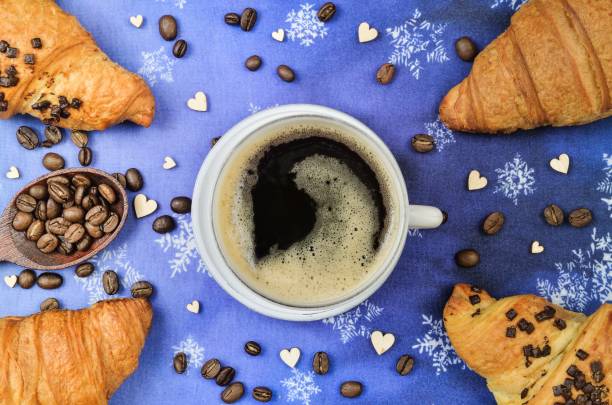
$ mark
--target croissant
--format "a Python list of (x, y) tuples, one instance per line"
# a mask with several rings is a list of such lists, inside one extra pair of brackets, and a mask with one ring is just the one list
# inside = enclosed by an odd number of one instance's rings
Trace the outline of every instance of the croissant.
[(485, 291), (473, 286), (457, 284), (444, 309), (444, 323), (450, 340), (457, 353), (473, 371), (484, 377), (498, 404), (508, 405), (531, 404), (566, 404), (583, 405), (609, 404), (612, 384), (612, 304), (604, 304), (590, 317), (566, 310), (534, 295), (519, 295), (496, 300)]
[(520, 129), (529, 129), (545, 125), (562, 126), (585, 124), (612, 115), (612, 0), (529, 0), (513, 15), (508, 29), (492, 42), (476, 57), (469, 76), (449, 91), (442, 101), (439, 110), (441, 119), (450, 129), (469, 132), (494, 133), (510, 133)]
[(152, 319), (152, 308), (146, 299), (119, 299), (100, 302), (87, 309), (75, 311), (61, 310), (51, 310), (27, 317), (11, 317), (0, 319), (0, 405), (88, 405), (105, 404), (120, 385), (137, 367), (139, 354), (144, 344)]
[(66, 13), (52, 0), (1, 0), (0, 12), (0, 119), (6, 119), (18, 113), (32, 115), (42, 120), (46, 124), (74, 129), (91, 130), (101, 130), (127, 120), (146, 127), (150, 125), (154, 116), (155, 102), (151, 91), (142, 78), (129, 72), (110, 60), (98, 47), (90, 34), (82, 28), (76, 18)]

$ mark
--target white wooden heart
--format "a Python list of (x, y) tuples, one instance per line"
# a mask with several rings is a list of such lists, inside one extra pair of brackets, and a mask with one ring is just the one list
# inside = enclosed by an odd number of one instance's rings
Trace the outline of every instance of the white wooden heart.
[(284, 29), (280, 28), (279, 29), (273, 32), (272, 33), (272, 38), (279, 42), (283, 42), (285, 37), (285, 33)]
[(395, 341), (395, 337), (393, 334), (389, 333), (384, 334), (380, 331), (375, 331), (371, 333), (370, 339), (373, 346), (378, 355), (382, 355), (387, 351), (394, 345)]
[(6, 178), (11, 179), (18, 179), (20, 176), (19, 170), (15, 166), (11, 166), (6, 174)]
[(18, 278), (16, 275), (11, 275), (9, 276), (5, 276), (4, 279), (5, 284), (9, 287), (12, 288), (16, 285)]
[(531, 245), (531, 253), (534, 254), (538, 254), (543, 252), (544, 250), (544, 246), (539, 243), (539, 241), (533, 241)]
[(287, 365), (292, 368), (294, 368), (300, 359), (301, 353), (299, 348), (294, 347), (290, 349), (284, 349), (280, 351), (280, 357), (283, 362)]
[(190, 312), (195, 313), (193, 314), (198, 314), (200, 310), (200, 304), (197, 300), (193, 300), (192, 302), (186, 305), (186, 309)]
[(207, 98), (204, 92), (200, 91), (199, 91), (195, 94), (194, 98), (189, 99), (187, 103), (188, 107), (194, 111), (205, 112), (207, 111)]
[(570, 163), (570, 159), (568, 155), (565, 153), (563, 153), (558, 156), (558, 158), (553, 158), (550, 162), (550, 167), (554, 170), (558, 172), (563, 174), (567, 174), (569, 170)]
[(358, 38), (360, 43), (364, 43), (372, 41), (378, 37), (378, 32), (375, 28), (371, 27), (370, 26), (367, 22), (363, 22), (359, 25), (358, 30)]
[(480, 172), (477, 170), (473, 170), (469, 173), (468, 180), (468, 190), (471, 191), (478, 190), (482, 189), (487, 186), (488, 182), (487, 178), (483, 176), (481, 176)]
[(156, 201), (152, 199), (148, 199), (144, 194), (139, 194), (134, 198), (133, 202), (135, 213), (137, 218), (141, 218), (151, 214), (156, 210), (158, 205)]
[(131, 16), (130, 18), (130, 22), (134, 27), (139, 28), (142, 26), (143, 20), (143, 16), (141, 15), (137, 15), (135, 16)]
[(164, 170), (169, 170), (173, 168), (177, 165), (173, 158), (169, 156), (167, 156), (164, 158), (164, 162), (162, 166)]

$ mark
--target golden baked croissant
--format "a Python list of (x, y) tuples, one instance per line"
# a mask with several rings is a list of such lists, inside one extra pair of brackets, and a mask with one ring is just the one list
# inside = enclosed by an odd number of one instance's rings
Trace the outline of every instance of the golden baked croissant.
[(90, 34), (82, 28), (76, 18), (66, 13), (52, 0), (0, 0), (0, 119), (6, 119), (18, 113), (34, 115), (46, 123), (66, 128), (88, 130), (101, 130), (126, 120), (148, 127), (153, 120), (155, 104), (151, 91), (142, 78), (129, 72), (110, 60), (98, 47)]
[(498, 404), (508, 405), (533, 404), (610, 404), (612, 384), (612, 305), (604, 304), (590, 317), (566, 310), (534, 295), (519, 295), (497, 300), (481, 289), (464, 284), (457, 284), (444, 310), (444, 322), (449, 338), (457, 353), (473, 371), (484, 377)]
[(152, 319), (152, 308), (146, 299), (118, 299), (99, 302), (87, 309), (75, 311), (51, 310), (27, 317), (11, 317), (0, 319), (0, 405), (90, 405), (105, 404), (120, 385), (137, 367), (139, 354), (144, 344)]
[(548, 125), (561, 126), (584, 124), (612, 115), (612, 0), (529, 0), (513, 15), (508, 29), (484, 49), (476, 58), (469, 76), (447, 94), (440, 106), (440, 118), (451, 129), (469, 132), (506, 133)]

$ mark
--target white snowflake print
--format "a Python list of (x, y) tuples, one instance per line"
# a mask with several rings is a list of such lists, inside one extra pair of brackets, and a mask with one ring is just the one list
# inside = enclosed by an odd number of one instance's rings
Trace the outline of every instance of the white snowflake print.
[(311, 371), (303, 372), (294, 367), (291, 371), (292, 375), (279, 383), (288, 391), (286, 396), (287, 402), (300, 402), (304, 405), (310, 405), (313, 396), (318, 394), (322, 391), (315, 382), (315, 374)]
[(534, 169), (529, 167), (525, 161), (521, 158), (520, 154), (517, 153), (511, 162), (506, 162), (503, 168), (499, 168), (494, 171), (498, 174), (497, 183), (493, 193), (501, 193), (512, 201), (516, 207), (518, 200), (520, 196), (527, 196), (533, 194), (535, 190), (535, 186)]
[[(182, 10), (187, 3), (187, 0), (171, 0), (174, 4), (174, 6)], [(156, 2), (159, 2), (166, 3), (166, 0), (156, 0)]]
[(331, 326), (333, 330), (337, 330), (340, 336), (341, 342), (345, 344), (357, 337), (369, 338), (372, 329), (370, 323), (382, 314), (384, 309), (367, 300), (355, 308), (345, 313), (324, 319), (323, 323)]
[(609, 233), (598, 236), (596, 228), (592, 229), (590, 245), (585, 249), (577, 249), (572, 251), (572, 257), (570, 261), (564, 263), (560, 262), (554, 264), (558, 274), (555, 281), (537, 278), (537, 289), (540, 295), (559, 305), (572, 310), (583, 311), (590, 304), (599, 304), (612, 301), (612, 237)]
[(173, 71), (176, 61), (168, 56), (165, 52), (165, 47), (161, 46), (157, 51), (147, 52), (145, 51), (141, 52), (143, 63), (141, 67), (138, 71), (138, 73), (146, 78), (152, 87), (160, 81), (164, 81), (170, 83), (174, 81), (173, 75)]
[(279, 104), (276, 104), (265, 107), (250, 102), (249, 104), (248, 111), (250, 114), (254, 114), (260, 111), (279, 106)]
[(187, 272), (190, 268), (195, 267), (196, 272), (210, 275), (207, 271), (203, 262), (198, 254), (193, 233), (193, 228), (190, 216), (187, 214), (182, 215), (173, 214), (179, 227), (173, 232), (164, 234), (154, 241), (162, 248), (163, 252), (172, 251), (173, 257), (168, 261), (171, 271), (171, 278), (174, 278), (177, 274)]
[(411, 237), (419, 238), (423, 238), (422, 232), (418, 229), (409, 229), (408, 232), (408, 236)]
[(495, 8), (499, 7), (506, 6), (513, 10), (517, 10), (528, 0), (493, 0), (492, 5), (491, 3), (491, 8)]
[(389, 62), (396, 65), (403, 65), (407, 67), (415, 79), (419, 79), (425, 63), (443, 63), (449, 60), (442, 36), (446, 28), (446, 24), (436, 24), (423, 19), (420, 11), (416, 8), (411, 17), (401, 25), (392, 27), (386, 29), (386, 34), (391, 38), (390, 43), (393, 49), (389, 58)]
[(173, 356), (180, 352), (186, 353), (187, 360), (188, 366), (187, 373), (189, 373), (189, 369), (191, 368), (199, 370), (204, 362), (204, 353), (205, 349), (190, 335), (189, 336), (178, 344), (179, 345), (172, 346)]
[(605, 163), (605, 167), (602, 169), (604, 173), (604, 178), (597, 183), (596, 190), (606, 195), (600, 199), (606, 204), (608, 212), (610, 210), (610, 218), (612, 218), (612, 155), (605, 153), (603, 155), (603, 159)]
[(105, 293), (102, 284), (102, 276), (105, 270), (114, 270), (120, 277), (121, 288), (118, 294), (129, 295), (130, 289), (133, 283), (144, 279), (143, 275), (138, 272), (131, 264), (128, 259), (128, 250), (127, 243), (111, 249), (106, 249), (89, 260), (95, 266), (95, 270), (90, 276), (83, 278), (74, 275), (74, 279), (81, 285), (82, 289), (88, 293), (88, 303), (93, 304), (101, 300), (108, 299), (112, 297)]
[(285, 30), (288, 38), (292, 41), (299, 41), (302, 46), (309, 46), (313, 45), (316, 39), (322, 39), (326, 37), (328, 33), (328, 30), (324, 23), (317, 18), (317, 10), (313, 9), (314, 4), (305, 3), (300, 5), (300, 9), (297, 11), (293, 9), (289, 12), (285, 21), (290, 24)]
[(422, 317), (423, 319), (422, 324), (427, 326), (428, 330), (423, 338), (417, 338), (417, 342), (412, 348), (418, 349), (420, 354), (424, 352), (432, 358), (432, 364), (436, 371), (436, 375), (440, 375), (442, 372), (446, 373), (449, 367), (454, 365), (461, 366), (461, 369), (465, 369), (465, 364), (456, 353), (444, 328), (443, 321), (423, 314)]
[(454, 134), (450, 129), (445, 126), (438, 115), (438, 117), (436, 120), (425, 124), (425, 129), (428, 135), (432, 136), (434, 138), (436, 147), (434, 148), (439, 152), (444, 150), (445, 146), (456, 142)]

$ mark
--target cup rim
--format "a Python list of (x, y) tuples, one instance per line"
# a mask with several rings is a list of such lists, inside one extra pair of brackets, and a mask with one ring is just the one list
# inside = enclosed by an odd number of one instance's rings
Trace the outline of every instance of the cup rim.
[[(273, 318), (295, 321), (313, 321), (335, 316), (357, 306), (377, 291), (391, 274), (399, 259), (406, 241), (408, 225), (407, 214), (409, 204), (405, 181), (395, 158), (383, 141), (367, 126), (352, 116), (331, 108), (312, 104), (290, 104), (263, 110), (247, 117), (239, 122), (222, 136), (206, 157), (197, 175), (193, 192), (192, 207), (193, 230), (197, 249), (209, 272), (221, 288), (242, 304), (254, 311)], [(399, 194), (398, 209), (398, 234), (394, 241), (391, 252), (374, 275), (354, 294), (338, 302), (316, 307), (296, 307), (274, 301), (257, 292), (246, 284), (227, 264), (215, 235), (213, 223), (213, 201), (218, 179), (226, 163), (227, 158), (235, 151), (236, 147), (259, 129), (275, 121), (294, 118), (300, 116), (320, 117), (334, 120), (354, 128), (372, 144), (378, 148), (376, 153), (390, 170), (394, 187)]]

